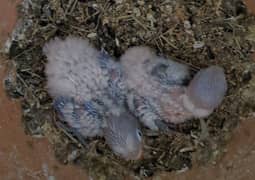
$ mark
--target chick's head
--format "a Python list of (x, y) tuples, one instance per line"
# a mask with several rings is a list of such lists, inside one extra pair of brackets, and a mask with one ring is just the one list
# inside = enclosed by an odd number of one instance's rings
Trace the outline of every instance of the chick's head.
[(222, 68), (218, 66), (211, 66), (207, 68), (200, 70), (191, 81), (188, 87), (183, 101), (185, 106), (189, 111), (193, 113), (195, 117), (205, 117), (212, 113), (213, 110), (219, 106), (223, 99), (226, 93), (227, 89), (227, 84), (223, 68)]
[(137, 119), (128, 112), (126, 111), (127, 112), (122, 112), (120, 115), (116, 116), (109, 117), (106, 121), (106, 126), (103, 131), (104, 131), (104, 135), (106, 142), (110, 147), (116, 155), (118, 155), (127, 160), (136, 160), (141, 158), (142, 154), (142, 134)]

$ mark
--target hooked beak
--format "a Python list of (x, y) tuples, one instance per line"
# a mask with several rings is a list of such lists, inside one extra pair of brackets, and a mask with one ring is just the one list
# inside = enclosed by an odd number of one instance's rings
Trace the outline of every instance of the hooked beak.
[(134, 160), (138, 160), (143, 158), (143, 142), (142, 142), (139, 148), (139, 151), (137, 155), (134, 159)]
[(139, 150), (137, 154), (131, 153), (133, 154), (128, 154), (130, 155), (125, 158), (127, 160), (132, 160), (130, 161), (142, 159), (143, 157), (143, 144), (141, 144), (139, 148)]
[(140, 148), (139, 152), (136, 158), (136, 160), (142, 159), (143, 157), (143, 150), (144, 149)]

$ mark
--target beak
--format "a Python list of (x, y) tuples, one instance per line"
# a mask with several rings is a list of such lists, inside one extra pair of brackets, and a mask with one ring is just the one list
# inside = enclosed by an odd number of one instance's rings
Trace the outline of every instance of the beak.
[(137, 158), (136, 156), (136, 160), (142, 159), (143, 157), (143, 149), (141, 148), (139, 152)]
[(135, 157), (133, 153), (132, 156), (130, 153), (130, 156), (125, 158), (127, 160), (132, 160), (130, 161), (142, 159), (143, 157), (143, 145), (141, 144), (139, 148), (139, 149), (138, 153)]
[(138, 160), (143, 158), (143, 144), (142, 142), (139, 148), (139, 152), (138, 154), (134, 159), (134, 160)]

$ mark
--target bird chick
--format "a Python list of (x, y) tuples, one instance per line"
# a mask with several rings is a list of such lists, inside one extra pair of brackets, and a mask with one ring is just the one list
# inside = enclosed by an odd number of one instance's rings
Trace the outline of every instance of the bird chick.
[(127, 50), (121, 57), (121, 62), (126, 79), (127, 85), (130, 90), (128, 97), (128, 104), (130, 109), (140, 120), (144, 125), (153, 130), (157, 130), (163, 127), (164, 129), (164, 123), (180, 123), (192, 118), (199, 117), (207, 117), (222, 101), (227, 89), (227, 85), (224, 73), (222, 68), (214, 66), (204, 69), (197, 73), (187, 86), (187, 81), (190, 77), (189, 69), (188, 66), (178, 63), (166, 58), (157, 56), (153, 50), (147, 47), (139, 47), (133, 47)]
[(139, 159), (142, 152), (142, 147), (141, 132), (136, 118), (123, 106), (126, 98), (126, 88), (122, 76), (122, 71), (119, 64), (104, 52), (99, 51), (89, 44), (88, 40), (70, 36), (63, 40), (56, 38), (51, 40), (43, 47), (43, 51), (46, 56), (48, 61), (45, 68), (45, 73), (47, 77), (47, 88), (49, 93), (53, 98), (53, 104), (60, 117), (60, 120), (65, 122), (73, 129), (85, 138), (100, 136), (104, 136), (107, 143), (114, 152), (116, 154), (128, 160)]

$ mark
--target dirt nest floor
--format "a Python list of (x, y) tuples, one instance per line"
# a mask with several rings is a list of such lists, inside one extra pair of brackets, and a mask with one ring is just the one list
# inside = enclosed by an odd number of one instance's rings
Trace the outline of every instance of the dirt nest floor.
[[(83, 0), (47, 0), (43, 1), (31, 0), (24, 0), (19, 10), (21, 17), (11, 38), (6, 44), (6, 51), (10, 59), (10, 72), (5, 81), (5, 86), (9, 96), (22, 99), (23, 121), (26, 132), (34, 136), (47, 136), (54, 148), (56, 156), (62, 163), (72, 163), (86, 168), (91, 176), (97, 179), (121, 179), (127, 175), (139, 178), (144, 178), (165, 171), (184, 171), (192, 167), (193, 163), (203, 164), (217, 161), (225, 151), (225, 146), (231, 136), (232, 130), (237, 126), (240, 119), (248, 116), (255, 108), (255, 79), (252, 75), (255, 70), (255, 64), (250, 56), (253, 52), (255, 39), (255, 24), (254, 17), (248, 14), (245, 5), (240, 0), (199, 0), (195, 1), (155, 0), (151, 1), (143, 0), (134, 1), (128, 0), (95, 0), (91, 1)], [(46, 59), (42, 53), (42, 48), (45, 42), (56, 36), (64, 37), (68, 35), (75, 35), (87, 38), (99, 49), (103, 48), (117, 59), (128, 47), (136, 45), (147, 45), (156, 49), (160, 53), (189, 65), (196, 71), (201, 68), (216, 64), (225, 68), (229, 89), (222, 105), (208, 119), (198, 120), (194, 119), (178, 126), (179, 132), (168, 135), (143, 130), (145, 142), (143, 159), (135, 162), (127, 162), (115, 156), (106, 145), (103, 139), (93, 139), (84, 147), (73, 135), (57, 125), (58, 118), (52, 107), (52, 100), (47, 93), (45, 86), (46, 79), (44, 73), (44, 66)]]

